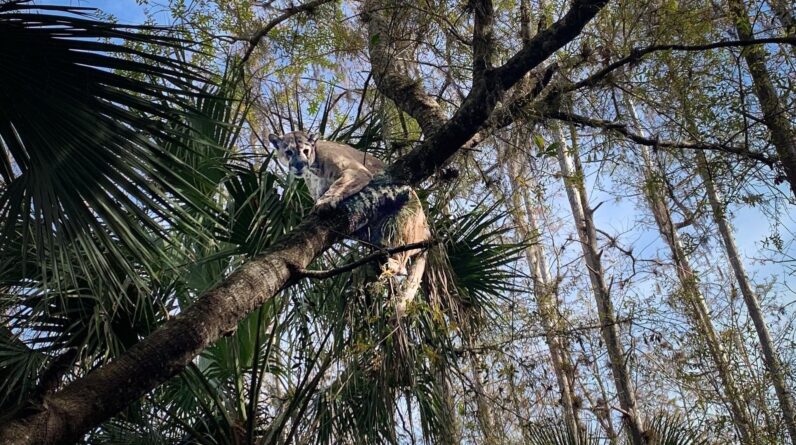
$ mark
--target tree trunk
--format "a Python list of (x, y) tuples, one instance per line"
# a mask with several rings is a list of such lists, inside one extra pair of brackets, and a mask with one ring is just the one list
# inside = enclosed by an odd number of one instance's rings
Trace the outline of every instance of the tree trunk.
[(482, 362), (474, 350), (475, 345), (475, 341), (470, 333), (467, 333), (467, 343), (470, 350), (467, 354), (470, 363), (472, 384), (476, 401), (476, 418), (483, 437), (483, 443), (487, 445), (497, 445), (501, 443), (490, 408), (486, 393), (483, 385), (481, 376)]
[[(533, 242), (532, 238), (540, 232), (532, 209), (532, 205), (527, 186), (516, 187), (520, 177), (517, 160), (507, 158), (503, 164), (508, 164), (508, 172), (503, 172), (508, 176), (513, 209), (511, 213), (513, 222), (524, 242), (531, 242), (525, 250), (525, 254), (533, 282), (534, 295), (537, 302), (538, 311), (545, 334), (545, 339), (549, 349), (553, 368), (558, 383), (563, 409), (564, 419), (569, 429), (578, 437), (579, 428), (577, 410), (573, 394), (573, 387), (570, 377), (572, 369), (571, 358), (559, 335), (560, 325), (556, 304), (557, 300), (556, 283), (551, 278), (544, 249), (539, 242)], [(522, 178), (523, 182), (531, 178)]]
[[(767, 54), (763, 46), (750, 46), (742, 49), (741, 52), (749, 68), (755, 91), (763, 113), (763, 121), (770, 133), (772, 143), (776, 149), (792, 191), (796, 197), (796, 134), (789, 120), (787, 112), (783, 106), (772, 82), (766, 64)], [(728, 0), (730, 8), (738, 35), (741, 40), (753, 40), (752, 27), (742, 0)]]
[(765, 364), (773, 384), (790, 438), (792, 443), (796, 443), (796, 410), (792, 394), (789, 391), (786, 381), (785, 372), (762, 312), (759, 300), (748, 278), (730, 227), (726, 217), (726, 213), (718, 192), (712, 178), (706, 157), (703, 152), (697, 151), (697, 165), (705, 186), (715, 222), (722, 239), (728, 258), (750, 316), (752, 320), (760, 342)]
[[(626, 361), (625, 351), (620, 339), (619, 328), (608, 285), (605, 281), (600, 252), (592, 216), (593, 212), (589, 205), (583, 182), (583, 172), (574, 165), (564, 141), (563, 133), (555, 121), (551, 125), (558, 146), (557, 153), (564, 184), (588, 271), (601, 325), (601, 329), (608, 353), (611, 368), (621, 408), (624, 412), (625, 424), (633, 445), (645, 445), (643, 425), (638, 412), (635, 395)], [(577, 152), (573, 150), (572, 156), (577, 157)]]
[[(727, 355), (710, 317), (710, 312), (704, 297), (698, 286), (698, 278), (690, 263), (674, 224), (665, 198), (660, 192), (660, 173), (653, 163), (647, 146), (639, 146), (643, 163), (642, 173), (644, 178), (643, 191), (655, 220), (660, 234), (670, 248), (671, 256), (683, 293), (683, 299), (688, 307), (687, 314), (706, 342), (710, 355), (718, 373), (725, 393), (725, 402), (727, 403), (742, 443), (751, 445), (756, 443), (753, 424), (746, 409), (747, 404), (743, 398), (733, 375)], [(639, 123), (633, 102), (626, 96), (626, 106), (633, 125), (639, 134), (644, 134)]]

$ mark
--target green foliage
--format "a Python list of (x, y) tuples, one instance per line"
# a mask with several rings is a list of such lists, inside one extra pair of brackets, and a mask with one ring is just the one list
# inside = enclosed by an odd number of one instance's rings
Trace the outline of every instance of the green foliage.
[(197, 218), (213, 218), (216, 206), (196, 189), (208, 185), (208, 179), (163, 145), (179, 145), (189, 133), (202, 130), (191, 127), (202, 113), (191, 103), (207, 95), (198, 85), (206, 85), (209, 73), (188, 63), (136, 50), (126, 43), (145, 43), (175, 51), (189, 51), (190, 42), (151, 33), (152, 28), (115, 25), (89, 18), (85, 8), (36, 5), (14, 1), (0, 5), (0, 57), (4, 62), (0, 74), (0, 222), (0, 271), (2, 275), (17, 274), (43, 282), (46, 287), (73, 286), (77, 276), (100, 277), (121, 294), (127, 286), (119, 276), (128, 277), (140, 290), (146, 287), (140, 268), (149, 276), (162, 269), (155, 264), (177, 264), (179, 259), (163, 255), (159, 241), (168, 240), (167, 226), (201, 239), (207, 235), (197, 229)]
[(509, 293), (519, 290), (513, 283), (517, 273), (509, 266), (519, 258), (526, 246), (522, 244), (504, 242), (501, 238), (511, 231), (512, 227), (505, 224), (507, 213), (498, 210), (499, 202), (491, 206), (478, 209), (457, 218), (446, 218), (441, 215), (433, 224), (435, 228), (435, 236), (444, 240), (442, 261), (432, 258), (431, 268), (438, 270), (442, 278), (441, 289), (454, 290), (463, 303), (480, 311), (485, 310), (494, 314), (496, 299), (506, 298)]
[(14, 70), (0, 70), (0, 76), (7, 76), (1, 100), (13, 101), (0, 107), (6, 132), (0, 131), (0, 145), (8, 164), (0, 186), (0, 202), (4, 213), (0, 249), (0, 309), (4, 314), (0, 348), (2, 387), (1, 407), (16, 406), (35, 390), (38, 378), (51, 373), (56, 383), (78, 363), (86, 370), (129, 348), (175, 311), (180, 295), (208, 285), (194, 286), (184, 267), (186, 261), (207, 255), (208, 240), (225, 225), (218, 215), (218, 189), (228, 172), (244, 109), (237, 96), (239, 77), (226, 75), (215, 86), (208, 81), (208, 73), (190, 64), (140, 52), (129, 46), (142, 42), (187, 52), (189, 42), (149, 34), (150, 28), (118, 26), (90, 19), (82, 8), (38, 7), (16, 2), (0, 7), (0, 31), (6, 36), (0, 50), (16, 63)]

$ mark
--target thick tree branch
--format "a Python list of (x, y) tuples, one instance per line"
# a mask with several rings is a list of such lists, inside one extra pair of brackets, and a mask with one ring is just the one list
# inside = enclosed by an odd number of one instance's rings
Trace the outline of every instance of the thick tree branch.
[(287, 8), (283, 13), (267, 23), (248, 40), (249, 45), (241, 59), (240, 63), (243, 64), (250, 58), (254, 50), (262, 39), (274, 28), (281, 23), (302, 12), (311, 12), (321, 5), (327, 3), (334, 1), (335, 0), (312, 0), (304, 4)]
[(774, 166), (777, 162), (776, 157), (772, 157), (767, 154), (749, 150), (743, 147), (728, 145), (726, 144), (660, 140), (643, 136), (630, 131), (627, 124), (620, 122), (595, 119), (571, 113), (555, 112), (546, 112), (542, 117), (560, 120), (580, 125), (607, 130), (616, 131), (635, 143), (648, 146), (689, 149), (696, 150), (709, 150), (720, 151), (759, 161), (769, 166)]
[[(374, 1), (368, 1), (364, 7), (363, 19), (366, 23), (368, 34), (370, 60), (374, 79), (379, 91), (387, 97), (394, 101), (399, 108), (417, 121), (426, 136), (434, 133), (446, 120), (446, 116), (435, 99), (424, 90), (420, 81), (410, 78), (408, 74), (398, 71), (397, 64), (390, 43), (390, 30), (383, 12)], [(385, 91), (391, 92), (386, 95)]]
[[(432, 135), (427, 134), (426, 140), (392, 165), (387, 172), (395, 181), (414, 185), (418, 184), (428, 176), (427, 172), (434, 172), (443, 165), (456, 151), (465, 146), (472, 146), (480, 142), (483, 135), (479, 133), (501, 99), (505, 90), (512, 87), (527, 73), (542, 63), (556, 51), (575, 38), (585, 26), (608, 1), (602, 0), (575, 0), (572, 7), (563, 17), (548, 28), (540, 32), (521, 50), (504, 65), (486, 73), (481, 80), (474, 83), (470, 92), (454, 115)], [(392, 98), (393, 94), (390, 90), (379, 88), (382, 93)]]
[(602, 0), (574, 0), (571, 8), (565, 15), (551, 26), (538, 32), (519, 52), (512, 57), (502, 66), (497, 68), (496, 79), (505, 90), (513, 85), (529, 71), (539, 65), (553, 53), (574, 39), (581, 31), (584, 25), (592, 19), (608, 1)]
[(219, 285), (203, 295), (187, 309), (116, 359), (68, 385), (62, 390), (46, 397), (41, 405), (27, 412), (24, 417), (0, 426), (0, 443), (4, 445), (71, 443), (96, 426), (178, 373), (205, 348), (236, 327), (241, 318), (302, 277), (298, 271), (304, 268), (318, 255), (339, 239), (340, 234), (352, 233), (366, 225), (368, 221), (402, 206), (408, 199), (410, 191), (408, 187), (385, 185), (383, 181), (375, 181), (359, 194), (344, 202), (343, 209), (332, 214), (311, 214), (291, 232), (230, 275)]

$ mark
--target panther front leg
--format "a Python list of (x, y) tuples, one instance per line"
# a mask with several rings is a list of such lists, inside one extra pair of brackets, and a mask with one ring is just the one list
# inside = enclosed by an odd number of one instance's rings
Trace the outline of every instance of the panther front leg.
[(352, 169), (344, 170), (341, 175), (315, 203), (315, 208), (321, 211), (336, 208), (340, 202), (362, 190), (372, 179), (372, 174), (366, 170)]

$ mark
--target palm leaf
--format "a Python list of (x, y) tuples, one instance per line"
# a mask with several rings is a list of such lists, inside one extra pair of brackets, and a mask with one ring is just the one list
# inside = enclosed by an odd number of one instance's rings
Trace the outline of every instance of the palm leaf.
[(86, 9), (61, 6), (36, 6), (24, 0), (0, 4), (0, 152), (0, 245), (13, 245), (16, 249), (0, 251), (0, 274), (20, 262), (31, 267), (22, 274), (59, 285), (59, 280), (40, 271), (48, 261), (50, 270), (68, 272), (66, 250), (77, 249), (79, 261), (75, 264), (85, 275), (111, 280), (120, 270), (143, 286), (133, 262), (141, 265), (148, 274), (155, 274), (164, 259), (153, 239), (166, 239), (166, 229), (173, 228), (202, 237), (195, 215), (211, 216), (214, 205), (195, 190), (205, 177), (161, 145), (167, 141), (177, 143), (191, 128), (185, 125), (185, 117), (195, 114), (189, 99), (204, 95), (197, 85), (207, 84), (208, 73), (190, 64), (136, 48), (145, 45), (174, 52), (189, 52), (189, 42), (157, 34), (157, 28), (115, 25), (90, 18)]
[(553, 420), (547, 420), (536, 423), (530, 425), (527, 433), (529, 445), (601, 445), (603, 442), (596, 432), (585, 429), (580, 429), (576, 432), (571, 430), (564, 422)]
[(434, 223), (435, 237), (445, 240), (441, 247), (431, 250), (427, 275), (429, 298), (443, 304), (454, 317), (462, 316), (465, 309), (478, 317), (496, 313), (497, 299), (507, 299), (507, 294), (519, 290), (512, 282), (516, 277), (516, 271), (511, 269), (510, 265), (518, 260), (525, 246), (524, 244), (505, 243), (500, 240), (512, 228), (505, 224), (506, 214), (497, 210), (498, 202), (492, 206), (475, 210), (459, 217), (451, 218), (442, 215)]
[(661, 414), (653, 418), (648, 429), (649, 441), (650, 445), (708, 445), (708, 441), (700, 431), (690, 426), (680, 417)]

